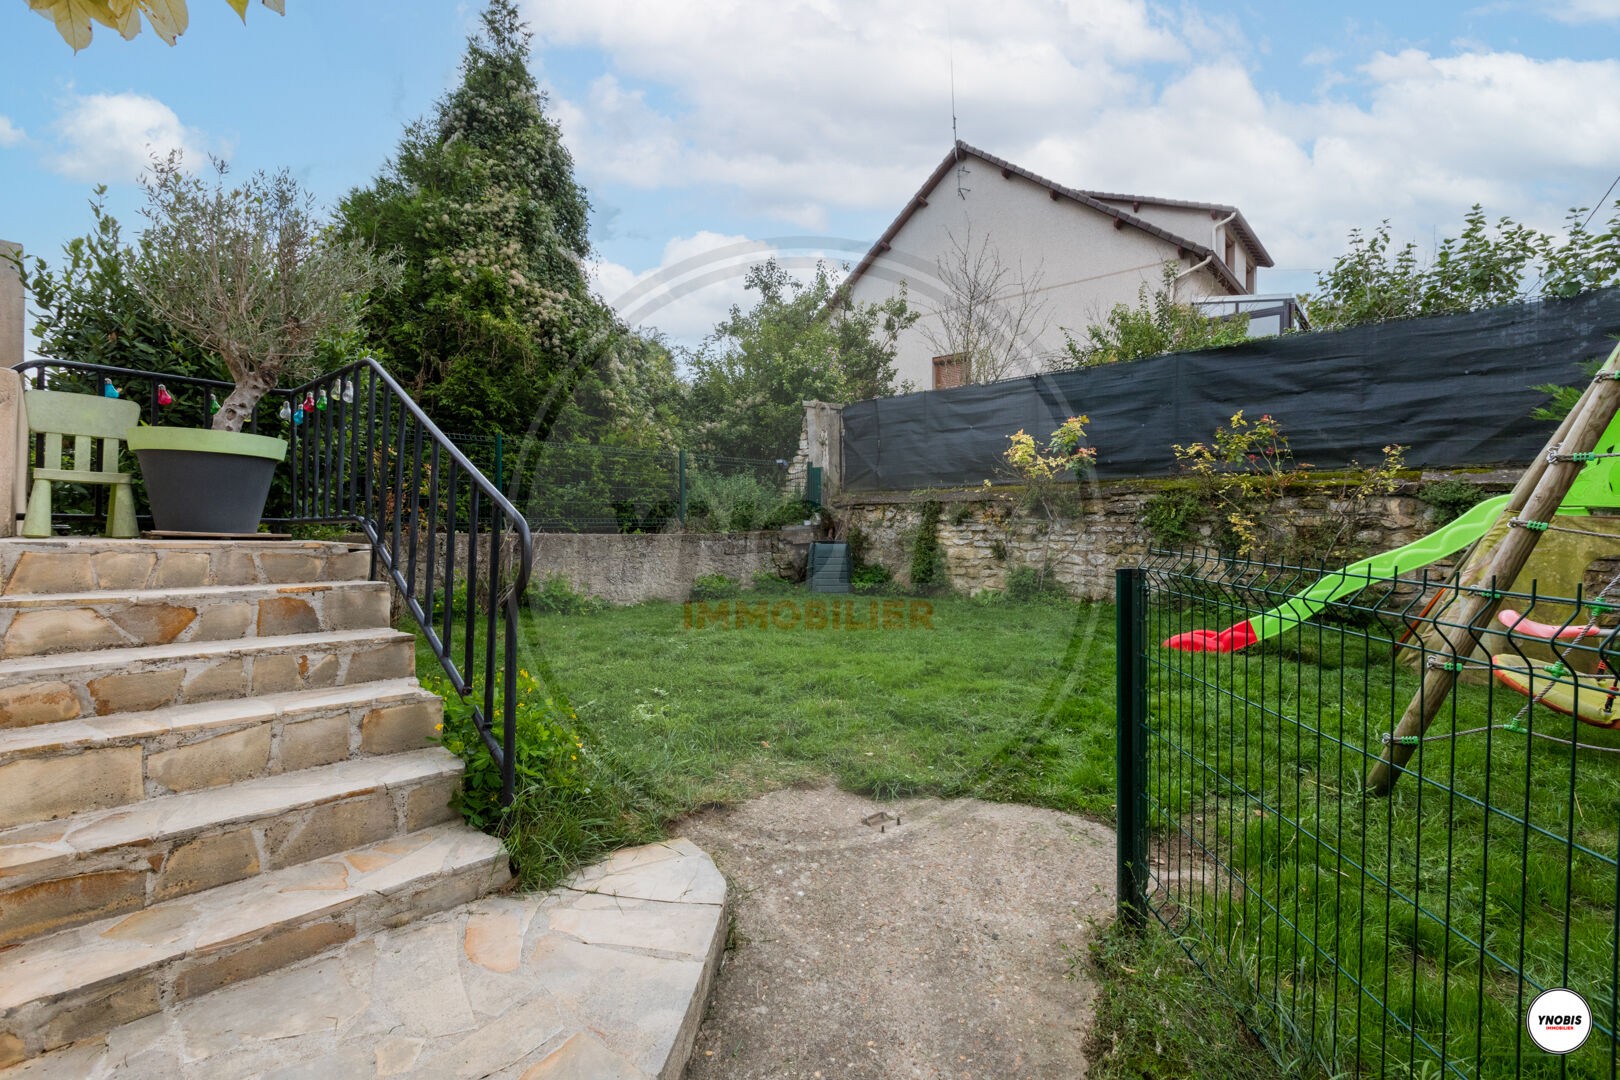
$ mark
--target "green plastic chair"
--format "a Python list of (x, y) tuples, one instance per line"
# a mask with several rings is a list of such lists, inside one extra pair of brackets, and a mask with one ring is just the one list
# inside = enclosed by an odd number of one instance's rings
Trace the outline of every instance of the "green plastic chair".
[[(55, 482), (110, 486), (105, 536), (117, 538), (138, 537), (131, 474), (117, 471), (122, 437), (140, 422), (141, 407), (133, 401), (60, 391), (28, 390), (23, 397), (29, 432), (45, 436), (42, 465), (35, 467), (22, 532), (23, 537), (52, 537), (52, 486)], [(73, 437), (72, 468), (63, 468), (63, 436)], [(93, 442), (101, 439), (101, 470), (92, 469)]]

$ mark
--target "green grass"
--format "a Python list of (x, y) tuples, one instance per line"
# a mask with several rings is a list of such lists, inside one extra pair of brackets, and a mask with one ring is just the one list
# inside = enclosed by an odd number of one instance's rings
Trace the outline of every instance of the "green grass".
[[(832, 776), (845, 788), (883, 798), (917, 794), (970, 795), (1028, 802), (1107, 818), (1112, 813), (1113, 709), (1112, 608), (1066, 604), (998, 604), (943, 598), (933, 600), (929, 626), (877, 629), (689, 628), (682, 604), (649, 604), (586, 616), (530, 615), (524, 624), (523, 653), (530, 670), (547, 672), (547, 684), (571, 702), (594, 743), (622, 772), (639, 777), (656, 812), (667, 818), (710, 803), (734, 801), (790, 783)], [(874, 600), (847, 600), (863, 624)], [(1071, 671), (1071, 642), (1084, 662)], [(802, 605), (804, 597), (772, 602)]]
[[(705, 625), (684, 604), (654, 603), (615, 609), (552, 603), (523, 614), (520, 665), (540, 683), (543, 696), (578, 714), (557, 720), (579, 732), (582, 760), (564, 791), (549, 783), (522, 784), (507, 826), (507, 841), (523, 886), (549, 887), (577, 865), (619, 845), (645, 841), (674, 818), (706, 805), (734, 802), (790, 784), (833, 778), (846, 789), (883, 798), (922, 794), (963, 795), (1032, 803), (1111, 820), (1113, 799), (1113, 609), (1106, 605), (983, 602), (948, 597), (922, 601), (848, 597), (861, 628), (788, 629)], [(747, 594), (739, 603), (789, 603), (775, 622), (806, 613), (807, 593)], [(487, 787), (489, 762), (468, 729), (456, 726), (458, 747)], [(422, 643), (417, 666), (424, 679), (443, 691), (437, 663)], [(901, 605), (900, 628), (882, 628), (884, 602)], [(487, 796), (481, 808), (462, 807), (480, 825), (492, 816)], [(932, 605), (925, 625), (913, 625), (911, 604)], [(879, 629), (865, 628), (876, 602)]]
[[(1085, 955), (1072, 958), (1076, 970), (1083, 966), (1099, 987), (1095, 1005), (1096, 1021), (1087, 1042), (1089, 1080), (1183, 1080), (1190, 1077), (1209, 1077), (1227, 1080), (1304, 1080), (1319, 1075), (1315, 1068), (1279, 1064), (1248, 1030), (1232, 1006), (1213, 992), (1208, 977), (1188, 960), (1187, 954), (1171, 936), (1155, 930), (1137, 933), (1117, 922), (1096, 932)], [(1231, 992), (1242, 996), (1245, 988), (1233, 985)]]

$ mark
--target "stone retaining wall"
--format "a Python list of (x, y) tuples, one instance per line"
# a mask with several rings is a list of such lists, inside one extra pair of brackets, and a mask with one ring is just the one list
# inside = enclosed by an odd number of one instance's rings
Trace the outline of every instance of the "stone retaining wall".
[(561, 574), (574, 589), (614, 604), (632, 604), (650, 600), (687, 601), (695, 578), (719, 573), (748, 586), (757, 573), (771, 574), (797, 580), (803, 578), (812, 529), (802, 528), (735, 534), (591, 534), (551, 533), (535, 535), (534, 590), (551, 574)]
[[(974, 489), (917, 493), (863, 493), (832, 504), (841, 535), (857, 526), (868, 543), (867, 560), (887, 567), (899, 582), (907, 584), (913, 544), (924, 503), (934, 498), (943, 504), (937, 531), (952, 588), (969, 594), (1005, 588), (1009, 573), (1017, 568), (1051, 566), (1057, 581), (1079, 599), (1107, 599), (1113, 596), (1115, 568), (1141, 560), (1150, 542), (1142, 523), (1148, 503), (1165, 488), (1162, 482), (1121, 481), (1095, 485), (1085, 492), (1079, 516), (1052, 525), (1021, 515), (1006, 516), (1006, 493)], [(532, 590), (540, 587), (549, 575), (562, 575), (576, 591), (616, 604), (687, 600), (695, 578), (718, 573), (748, 586), (758, 573), (802, 580), (810, 541), (818, 538), (813, 526), (739, 534), (599, 534), (537, 533)], [(1516, 469), (1478, 473), (1434, 473), (1404, 484), (1396, 494), (1370, 500), (1362, 514), (1363, 526), (1353, 539), (1364, 551), (1384, 551), (1410, 542), (1438, 527), (1436, 511), (1416, 496), (1424, 485), (1445, 479), (1463, 479), (1494, 495), (1509, 489), (1518, 476)], [(1307, 494), (1279, 499), (1275, 510), (1309, 526), (1334, 517), (1334, 505), (1326, 494)], [(441, 567), (445, 542), (440, 537), (438, 562)], [(460, 550), (457, 566), (465, 568), (465, 551)]]
[[(531, 597), (551, 575), (561, 575), (575, 591), (618, 605), (633, 604), (651, 600), (686, 602), (695, 578), (718, 573), (748, 586), (756, 574), (767, 573), (795, 580), (803, 579), (813, 528), (799, 528), (732, 534), (667, 533), (647, 534), (539, 533), (533, 535), (535, 556), (529, 590)], [(443, 590), (446, 554), (452, 539), (442, 531), (433, 539), (435, 587)], [(480, 535), (478, 580), (473, 594), (481, 599), (487, 594), (490, 551), (487, 534)], [(427, 595), (427, 538), (419, 535), (416, 564), (416, 590), (419, 597)], [(503, 536), (501, 562), (503, 582), (509, 581), (517, 560), (516, 539), (509, 533)], [(456, 582), (465, 584), (468, 556), (467, 533), (454, 535)], [(393, 619), (403, 618), (404, 607), (395, 593)], [(401, 565), (409, 563), (408, 537), (402, 540)], [(364, 535), (350, 534), (346, 540), (365, 545)]]
[[(1110, 599), (1114, 592), (1114, 569), (1141, 559), (1150, 541), (1142, 524), (1147, 504), (1164, 486), (1139, 480), (1097, 484), (1087, 492), (1080, 516), (1051, 525), (1018, 515), (1003, 520), (1004, 496), (976, 489), (914, 493), (863, 494), (839, 501), (835, 513), (841, 529), (857, 526), (868, 542), (867, 561), (884, 565), (904, 584), (908, 578), (912, 547), (924, 503), (932, 498), (943, 504), (937, 533), (952, 587), (968, 594), (1005, 587), (1009, 572), (1017, 568), (1051, 566), (1056, 578), (1071, 594), (1084, 599)], [(1484, 473), (1437, 473), (1406, 484), (1394, 495), (1373, 499), (1362, 516), (1365, 524), (1354, 540), (1368, 551), (1386, 550), (1406, 544), (1438, 526), (1434, 510), (1415, 496), (1423, 485), (1442, 479), (1460, 479), (1479, 484), (1489, 495), (1506, 491), (1517, 478), (1516, 470)], [(1292, 513), (1305, 524), (1323, 523), (1334, 511), (1327, 495), (1301, 495), (1278, 500), (1277, 513)]]

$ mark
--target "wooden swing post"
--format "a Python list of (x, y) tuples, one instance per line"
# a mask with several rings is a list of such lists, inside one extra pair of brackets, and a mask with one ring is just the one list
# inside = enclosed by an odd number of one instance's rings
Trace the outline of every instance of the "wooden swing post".
[(1512, 527), (1496, 548), (1481, 580), (1485, 587), (1463, 595), (1454, 609), (1454, 619), (1439, 629), (1444, 648), (1439, 651), (1450, 663), (1425, 670), (1422, 684), (1406, 708), (1380, 758), (1369, 773), (1365, 786), (1370, 795), (1387, 795), (1456, 684), (1459, 662), (1473, 653), (1502, 602), (1501, 591), (1511, 588), (1584, 465), (1569, 458), (1592, 451), (1620, 408), (1620, 349), (1617, 345), (1568, 416), (1516, 485), (1506, 513), (1531, 527)]

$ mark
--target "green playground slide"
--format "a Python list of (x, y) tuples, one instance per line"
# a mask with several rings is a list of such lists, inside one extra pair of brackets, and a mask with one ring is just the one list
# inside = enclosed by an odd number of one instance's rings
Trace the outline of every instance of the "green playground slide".
[(1466, 513), (1439, 529), (1399, 548), (1350, 564), (1326, 576), (1309, 588), (1280, 605), (1251, 620), (1256, 642), (1297, 626), (1318, 613), (1333, 600), (1367, 586), (1376, 580), (1393, 576), (1403, 570), (1410, 571), (1462, 550), (1486, 534), (1508, 503), (1511, 496), (1503, 495), (1477, 504)]
[[(1329, 575), (1285, 603), (1251, 620), (1254, 641), (1263, 640), (1303, 623), (1335, 599), (1369, 585), (1374, 580), (1414, 570), (1469, 546), (1490, 530), (1511, 498), (1506, 495), (1483, 501), (1447, 525), (1407, 545), (1349, 565)], [(1620, 503), (1620, 459), (1610, 457), (1590, 461), (1580, 473), (1557, 513), (1561, 516), (1587, 515), (1589, 506), (1613, 507)], [(1620, 416), (1614, 418), (1596, 445), (1599, 452), (1613, 454), (1620, 449)]]
[[(1469, 546), (1491, 531), (1510, 501), (1510, 494), (1483, 501), (1449, 524), (1402, 547), (1351, 564), (1329, 574), (1304, 591), (1255, 618), (1221, 631), (1195, 630), (1179, 634), (1164, 643), (1166, 647), (1199, 651), (1235, 651), (1303, 624), (1336, 599), (1403, 571), (1408, 573)], [(1587, 516), (1590, 507), (1620, 508), (1620, 414), (1611, 422), (1556, 513), (1561, 516)], [(1620, 354), (1618, 346), (1607, 365), (1613, 367)]]

